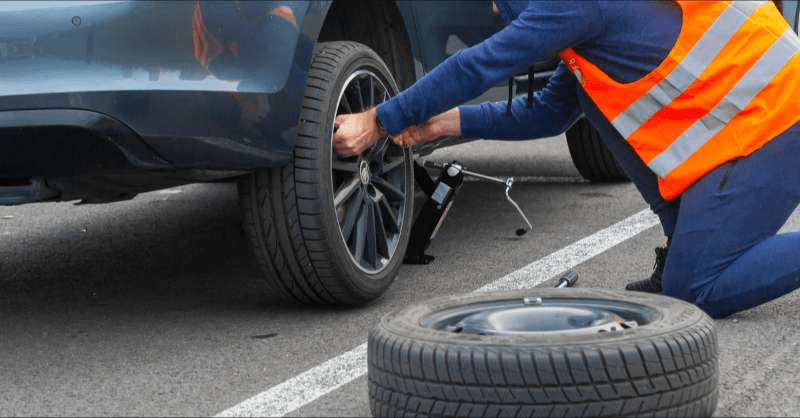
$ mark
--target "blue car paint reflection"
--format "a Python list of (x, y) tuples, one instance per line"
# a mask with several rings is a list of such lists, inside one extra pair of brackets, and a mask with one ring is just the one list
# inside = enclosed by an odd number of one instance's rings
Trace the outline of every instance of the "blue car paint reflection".
[[(203, 2), (125, 2), (62, 2), (0, 3), (0, 110), (60, 108), (84, 109), (105, 114), (132, 128), (150, 146), (174, 166), (210, 168), (208, 162), (223, 168), (250, 168), (285, 164), (290, 157), (293, 145), (292, 128), (296, 121), (308, 63), (313, 49), (312, 39), (301, 31), (307, 11), (320, 13), (323, 5), (306, 2), (261, 2), (239, 1)], [(201, 15), (205, 30), (202, 36), (222, 44), (222, 51), (216, 51), (214, 41), (204, 63), (198, 58), (198, 31), (193, 29), (196, 15)], [(290, 8), (294, 21), (269, 13), (277, 7)], [(187, 154), (182, 147), (186, 141), (192, 141), (193, 152)]]

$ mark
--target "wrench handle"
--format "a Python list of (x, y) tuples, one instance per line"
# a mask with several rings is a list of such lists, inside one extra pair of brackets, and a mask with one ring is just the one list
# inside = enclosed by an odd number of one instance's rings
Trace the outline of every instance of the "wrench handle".
[[(478, 178), (506, 185), (507, 181), (499, 178), (485, 175), (467, 170), (460, 166), (461, 171), (464, 175)], [(430, 161), (424, 161), (423, 165), (424, 167), (440, 169), (444, 169), (446, 166), (442, 164), (438, 164), (434, 162)]]
[(576, 282), (578, 278), (578, 274), (574, 271), (570, 270), (562, 275), (559, 279), (558, 284), (554, 287), (558, 288), (573, 287)]

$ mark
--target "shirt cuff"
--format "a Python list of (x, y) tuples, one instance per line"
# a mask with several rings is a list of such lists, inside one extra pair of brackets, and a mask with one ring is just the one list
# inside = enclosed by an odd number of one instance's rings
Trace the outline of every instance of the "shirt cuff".
[(486, 123), (486, 116), (481, 105), (477, 104), (475, 105), (465, 105), (459, 106), (461, 135), (464, 138), (468, 138), (472, 139), (485, 137)]
[(400, 115), (401, 113), (391, 100), (379, 104), (376, 108), (376, 117), (382, 126), (385, 132), (390, 135), (394, 135), (400, 133), (406, 128), (403, 124), (401, 117), (392, 115)]

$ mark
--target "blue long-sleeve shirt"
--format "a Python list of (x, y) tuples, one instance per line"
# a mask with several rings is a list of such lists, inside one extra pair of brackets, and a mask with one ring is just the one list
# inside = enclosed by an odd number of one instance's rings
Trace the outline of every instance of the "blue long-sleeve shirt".
[[(481, 43), (456, 53), (402, 93), (377, 107), (378, 118), (389, 133), (395, 133), (472, 99), (506, 79), (521, 73), (535, 63), (551, 59), (566, 48), (573, 48), (613, 78), (621, 82), (637, 80), (654, 69), (668, 54), (680, 32), (681, 14), (676, 3), (660, 1), (507, 1), (499, 0), (500, 16), (510, 22), (505, 28)], [(521, 97), (512, 102), (512, 114), (508, 117), (505, 102), (460, 106), (462, 136), (470, 138), (525, 139), (548, 137), (563, 133), (582, 115), (586, 116), (600, 132), (609, 148), (650, 206), (659, 215), (665, 234), (671, 235), (677, 214), (677, 201), (665, 202), (658, 192), (657, 179), (597, 108), (562, 63), (555, 71), (546, 87), (534, 95), (532, 108), (527, 107), (527, 98)]]
[[(453, 55), (401, 94), (378, 107), (378, 116), (388, 133), (397, 133), (409, 126), (418, 124), (437, 114), (470, 100), (506, 79), (524, 72), (532, 64), (554, 58), (560, 51), (571, 47), (598, 66), (611, 76), (621, 81), (634, 81), (655, 68), (668, 53), (679, 33), (681, 20), (679, 7), (671, 2), (655, 1), (613, 1), (585, 0), (581, 1), (562, 1), (498, 2), (503, 17), (512, 20), (505, 28), (481, 43)], [(506, 139), (515, 138), (538, 138), (562, 133), (583, 113), (577, 95), (578, 85), (573, 75), (561, 65), (552, 76), (550, 84), (534, 96), (534, 109), (528, 109), (523, 98), (513, 102), (512, 117), (506, 116), (505, 102), (460, 107), (462, 135), (466, 137)]]

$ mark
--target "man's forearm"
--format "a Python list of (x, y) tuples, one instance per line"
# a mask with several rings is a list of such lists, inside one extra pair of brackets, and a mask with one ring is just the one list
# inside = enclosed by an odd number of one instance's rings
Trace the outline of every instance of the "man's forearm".
[(458, 108), (454, 108), (431, 118), (427, 121), (419, 125), (413, 126), (406, 129), (392, 138), (395, 143), (404, 147), (408, 147), (416, 145), (420, 143), (432, 141), (444, 137), (452, 137), (461, 135), (460, 119), (460, 112)]
[(546, 86), (541, 90), (535, 93), (530, 108), (527, 102), (527, 98), (523, 96), (516, 99), (512, 102), (511, 115), (508, 114), (507, 102), (484, 103), (480, 105), (469, 105), (461, 106), (461, 135), (468, 138), (517, 139), (529, 139), (554, 136), (563, 133), (583, 114), (575, 90), (579, 88), (576, 78), (562, 64), (557, 68)]

